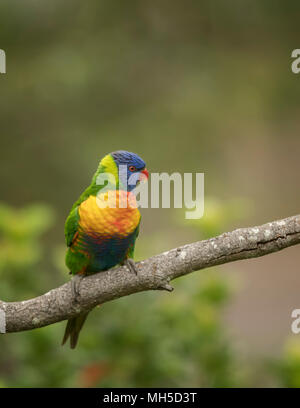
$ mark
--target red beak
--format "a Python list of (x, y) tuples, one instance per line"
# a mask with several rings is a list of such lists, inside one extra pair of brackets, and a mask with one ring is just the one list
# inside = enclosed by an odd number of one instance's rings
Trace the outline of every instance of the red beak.
[(149, 174), (148, 170), (145, 168), (144, 170), (140, 172), (140, 176), (139, 179), (142, 183), (143, 181), (146, 182), (148, 180)]

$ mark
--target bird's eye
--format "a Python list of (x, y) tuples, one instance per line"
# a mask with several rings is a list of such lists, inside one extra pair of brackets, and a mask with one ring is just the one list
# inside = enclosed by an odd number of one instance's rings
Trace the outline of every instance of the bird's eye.
[(131, 166), (130, 165), (129, 170), (132, 172), (136, 171), (136, 167), (135, 166)]

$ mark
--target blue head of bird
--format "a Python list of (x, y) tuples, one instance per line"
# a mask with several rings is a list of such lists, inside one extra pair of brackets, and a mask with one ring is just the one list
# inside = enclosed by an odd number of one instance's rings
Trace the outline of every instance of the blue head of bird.
[(126, 151), (120, 150), (111, 153), (111, 155), (118, 168), (119, 180), (119, 188), (126, 187), (127, 191), (132, 191), (136, 186), (139, 181), (143, 181), (148, 179), (149, 174), (146, 168), (146, 164), (137, 154)]

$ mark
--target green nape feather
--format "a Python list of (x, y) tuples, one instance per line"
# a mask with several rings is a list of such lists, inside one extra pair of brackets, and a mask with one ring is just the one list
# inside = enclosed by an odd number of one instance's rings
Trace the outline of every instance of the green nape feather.
[(119, 181), (118, 170), (117, 166), (112, 157), (110, 153), (101, 160), (97, 169), (92, 179), (91, 183), (87, 189), (81, 194), (79, 198), (74, 204), (70, 212), (77, 207), (91, 195), (96, 196), (100, 190), (105, 186), (97, 183), (98, 176), (102, 173), (106, 173), (107, 175), (112, 174), (112, 179), (111, 177), (110, 182), (117, 190), (119, 187)]

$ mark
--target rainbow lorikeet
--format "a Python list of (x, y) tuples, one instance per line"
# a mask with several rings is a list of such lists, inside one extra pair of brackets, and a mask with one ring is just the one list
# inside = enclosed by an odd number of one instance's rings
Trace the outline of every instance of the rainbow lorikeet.
[[(126, 264), (128, 268), (136, 273), (136, 269), (133, 259), (135, 242), (139, 232), (140, 218), (140, 213), (136, 205), (135, 196), (133, 191), (138, 182), (148, 178), (148, 172), (144, 161), (136, 154), (125, 151), (116, 151), (105, 156), (100, 162), (97, 170), (92, 179), (90, 186), (85, 190), (74, 204), (65, 223), (65, 237), (68, 248), (66, 256), (66, 264), (73, 276), (72, 282), (72, 292), (76, 301), (78, 294), (78, 286), (81, 278), (87, 275), (106, 270), (118, 264)], [(84, 313), (76, 317), (68, 320), (62, 345), (70, 338), (71, 348), (75, 348), (78, 340), (79, 333), (86, 319), (88, 313)], [(98, 181), (105, 175), (106, 184)], [(112, 196), (115, 200), (113, 205), (109, 204)], [(111, 192), (115, 194), (110, 196)]]

